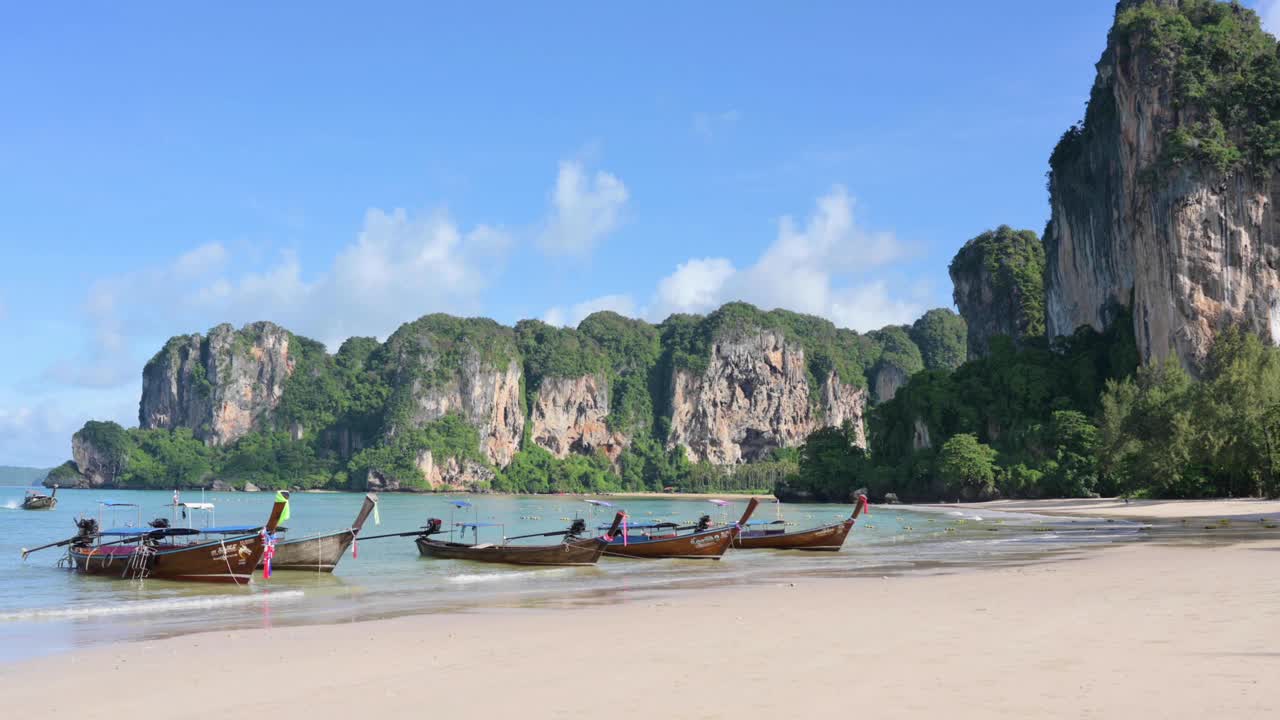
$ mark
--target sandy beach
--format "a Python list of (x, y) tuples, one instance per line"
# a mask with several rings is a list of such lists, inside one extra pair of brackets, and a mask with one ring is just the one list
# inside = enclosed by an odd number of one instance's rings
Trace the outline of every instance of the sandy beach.
[(1259, 539), (1227, 545), (1171, 545), (1149, 542), (1098, 549), (1062, 561), (932, 576), (802, 580), (757, 586), (565, 601), (554, 607), (498, 608), (457, 615), (428, 615), (350, 624), (212, 633), (98, 648), (0, 666), (0, 691), (13, 718), (116, 718), (185, 708), (220, 718), (243, 714), (280, 718), (439, 715), (576, 718), (590, 712), (619, 717), (731, 718), (743, 714), (809, 718), (821, 713), (857, 714), (878, 718), (1266, 717), (1280, 709), (1275, 679), (1280, 673), (1280, 539)]

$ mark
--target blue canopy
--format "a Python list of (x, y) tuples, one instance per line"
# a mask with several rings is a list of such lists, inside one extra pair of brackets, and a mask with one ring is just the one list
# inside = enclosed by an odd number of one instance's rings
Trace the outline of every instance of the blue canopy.
[(104, 536), (119, 536), (123, 537), (143, 535), (154, 531), (157, 529), (146, 527), (148, 528), (117, 528), (104, 530), (100, 530), (98, 534)]
[(460, 508), (472, 507), (472, 504), (466, 501), (459, 500), (455, 500), (451, 502), (455, 507)]
[(752, 526), (766, 525), (781, 524), (785, 524), (784, 520), (757, 520), (753, 521), (748, 521), (745, 525)]
[(259, 530), (262, 526), (244, 525), (231, 525), (225, 526), (210, 527), (199, 529), (200, 532), (207, 534), (246, 534), (255, 532)]
[(159, 528), (145, 527), (132, 527), (128, 528), (115, 528), (101, 531), (97, 534), (104, 536), (131, 537), (146, 535), (157, 537), (200, 534), (201, 530), (178, 527), (174, 528), (168, 527)]
[(465, 528), (493, 527), (497, 527), (502, 524), (494, 523), (472, 522), (473, 523), (455, 523), (455, 526)]
[(116, 502), (108, 500), (99, 501), (99, 504), (108, 507), (140, 507), (139, 505), (132, 503), (120, 502)]

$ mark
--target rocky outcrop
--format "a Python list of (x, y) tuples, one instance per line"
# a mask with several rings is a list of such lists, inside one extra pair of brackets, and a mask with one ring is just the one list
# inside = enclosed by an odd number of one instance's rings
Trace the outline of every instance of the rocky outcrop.
[(472, 460), (447, 457), (437, 461), (430, 450), (419, 451), (416, 464), (426, 483), (416, 480), (409, 482), (383, 470), (369, 469), (364, 483), (367, 490), (384, 492), (403, 491), (425, 492), (440, 491), (471, 491), (485, 489), (495, 476), (494, 470)]
[(967, 352), (970, 359), (982, 357), (987, 353), (991, 338), (1002, 335), (1010, 337), (1016, 343), (1024, 338), (1042, 336), (1044, 331), (1043, 295), (1044, 249), (1040, 240), (1032, 230), (1016, 231), (1006, 225), (995, 230), (986, 232), (968, 241), (957, 254), (949, 266), (949, 273), (954, 285), (953, 299), (967, 326)]
[(172, 338), (145, 367), (139, 413), (139, 425), (144, 428), (190, 428), (195, 436), (211, 445), (227, 445), (247, 433), (265, 427), (284, 393), (285, 384), (295, 367), (290, 352), (291, 333), (272, 323), (257, 322), (236, 330), (227, 324), (216, 326), (205, 337), (197, 334)]
[[(1198, 127), (1218, 127), (1218, 146), (1242, 146), (1254, 134), (1248, 127), (1224, 125), (1206, 106), (1217, 89), (1206, 84), (1204, 100), (1182, 99), (1177, 65), (1183, 51), (1167, 38), (1157, 38), (1140, 23), (1121, 27), (1121, 17), (1133, 0), (1125, 0), (1100, 62), (1085, 121), (1065, 134), (1050, 160), (1051, 219), (1045, 234), (1047, 253), (1047, 326), (1050, 336), (1068, 335), (1083, 325), (1103, 330), (1129, 306), (1140, 356), (1148, 362), (1174, 355), (1193, 370), (1204, 358), (1218, 330), (1238, 324), (1274, 343), (1280, 338), (1280, 218), (1274, 205), (1280, 196), (1271, 166), (1263, 172), (1242, 163), (1208, 161), (1206, 142), (1195, 137)], [(1276, 54), (1274, 40), (1259, 33), (1256, 16), (1239, 6), (1220, 6), (1215, 11), (1237, 15), (1228, 31), (1244, 39), (1236, 47), (1257, 46), (1260, 61)], [(1159, 0), (1153, 4), (1169, 15), (1179, 12), (1177, 0)]]
[(881, 363), (873, 370), (869, 379), (873, 398), (879, 404), (893, 399), (898, 389), (905, 385), (909, 378), (908, 372), (896, 365), (887, 363)]
[[(480, 451), (489, 462), (504, 468), (520, 448), (525, 419), (521, 401), (521, 369), (511, 330), (489, 320), (462, 320), (434, 314), (403, 326), (388, 340), (387, 349), (392, 365), (390, 373), (393, 391), (384, 425), (388, 440), (407, 429), (420, 428), (451, 414), (460, 416), (478, 431)], [(458, 332), (455, 323), (470, 324)]]
[(116, 487), (120, 476), (124, 470), (126, 459), (118, 456), (105, 448), (100, 448), (82, 433), (75, 433), (72, 438), (72, 451), (73, 461), (81, 476), (75, 483), (75, 487), (86, 488)]
[(533, 442), (562, 459), (571, 453), (591, 454), (598, 450), (604, 452), (612, 461), (616, 461), (628, 444), (628, 439), (620, 432), (610, 431), (605, 419), (609, 414), (609, 386), (606, 378), (594, 375), (573, 378), (545, 378), (541, 381), (530, 409), (531, 437)]
[(720, 339), (713, 344), (707, 369), (699, 374), (677, 368), (672, 379), (670, 447), (684, 447), (691, 460), (730, 464), (767, 459), (775, 448), (798, 446), (819, 425), (854, 422), (860, 430), (866, 392), (842, 385), (833, 375), (817, 391), (824, 407), (816, 407), (810, 396), (803, 349), (786, 341), (781, 331), (763, 330)]

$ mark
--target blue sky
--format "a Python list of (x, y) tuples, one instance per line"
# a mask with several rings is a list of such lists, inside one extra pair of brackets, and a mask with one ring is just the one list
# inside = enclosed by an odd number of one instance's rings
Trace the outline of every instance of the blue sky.
[(52, 465), (69, 456), (69, 434), (90, 417), (135, 424), (141, 366), (169, 336), (268, 318), (335, 346), (352, 334), (384, 336), (400, 323), (436, 311), (573, 324), (592, 309), (607, 308), (657, 321), (672, 311), (704, 311), (732, 298), (816, 313), (859, 331), (911, 320), (929, 307), (951, 305), (946, 265), (965, 239), (1002, 223), (1041, 231), (1048, 215), (1044, 178), (1048, 154), (1061, 133), (1081, 116), (1115, 2), (918, 2), (638, 3), (626, 11), (612, 3), (488, 4), (367, 3), (363, 7), (243, 3), (194, 8), (128, 3), (62, 9), (31, 3), (9, 6), (0, 27), (0, 401), (0, 464)]

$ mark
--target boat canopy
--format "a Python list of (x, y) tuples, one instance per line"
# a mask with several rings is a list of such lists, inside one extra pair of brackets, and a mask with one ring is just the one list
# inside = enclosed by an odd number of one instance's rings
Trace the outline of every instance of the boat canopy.
[(707, 502), (714, 504), (718, 506), (723, 507), (730, 504), (726, 501), (718, 499), (708, 499)]
[(212, 511), (215, 507), (213, 503), (205, 502), (181, 502), (176, 504), (180, 507), (184, 507), (193, 510)]
[[(656, 522), (658, 523), (638, 524), (629, 524), (626, 526), (628, 530), (651, 529), (668, 529), (680, 526), (674, 522)], [(611, 528), (611, 525), (600, 525), (597, 529), (607, 530)]]
[(101, 500), (98, 504), (107, 507), (141, 507), (137, 504), (124, 502), (116, 502), (109, 500)]
[[(261, 529), (261, 526), (247, 525), (230, 525), (226, 526), (221, 526), (195, 529), (199, 532), (206, 534), (244, 534), (256, 532)], [(281, 531), (281, 528), (276, 529)]]
[(748, 526), (754, 526), (773, 525), (784, 524), (787, 522), (783, 520), (757, 520), (755, 521), (749, 521), (745, 524)]
[(605, 501), (588, 499), (583, 502), (597, 506), (604, 507), (615, 507), (615, 504)]
[(455, 526), (465, 528), (494, 527), (498, 527), (502, 525), (498, 523), (471, 522), (469, 523), (455, 523)]
[(465, 508), (472, 507), (472, 504), (470, 502), (459, 500), (455, 500), (451, 503), (457, 508)]
[(190, 535), (197, 534), (201, 531), (189, 528), (162, 528), (140, 527), (130, 527), (126, 528), (116, 528), (99, 531), (98, 535), (104, 536), (131, 537), (146, 535), (163, 536)]

